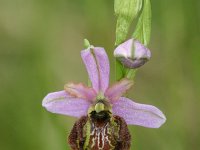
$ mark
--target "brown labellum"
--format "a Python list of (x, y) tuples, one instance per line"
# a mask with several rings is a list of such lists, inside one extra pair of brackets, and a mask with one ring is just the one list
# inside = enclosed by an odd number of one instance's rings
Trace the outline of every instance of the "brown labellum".
[(127, 125), (124, 119), (118, 116), (114, 116), (108, 111), (102, 111), (98, 113), (94, 111), (92, 111), (89, 116), (84, 116), (79, 119), (74, 125), (69, 136), (68, 141), (69, 145), (70, 145), (72, 150), (129, 150), (130, 148), (131, 140), (131, 136), (128, 129)]

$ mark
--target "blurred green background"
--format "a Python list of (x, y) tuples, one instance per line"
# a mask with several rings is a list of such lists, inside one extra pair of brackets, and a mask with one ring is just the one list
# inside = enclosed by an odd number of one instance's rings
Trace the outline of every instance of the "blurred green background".
[[(52, 114), (46, 111), (41, 105), (43, 97), (49, 92), (62, 90), (64, 84), (70, 81), (83, 82), (87, 83), (87, 76), (86, 71), (80, 57), (80, 52), (83, 48), (83, 39), (88, 38), (93, 45), (105, 47), (110, 57), (112, 69), (111, 77), (112, 83), (114, 80), (114, 60), (112, 54), (114, 48), (115, 32), (115, 18), (113, 14), (113, 0), (21, 0), (0, 0), (0, 131), (0, 150), (69, 150), (66, 140), (72, 126), (76, 119), (66, 116)], [(152, 0), (153, 15), (152, 30), (152, 35), (150, 47), (153, 55), (151, 61), (139, 70), (137, 74), (134, 88), (131, 92), (131, 98), (135, 98), (137, 102), (155, 105), (161, 109), (166, 115), (168, 120), (160, 129), (151, 129), (135, 126), (129, 126), (133, 138), (132, 150), (195, 150), (200, 149), (200, 56), (200, 0)]]

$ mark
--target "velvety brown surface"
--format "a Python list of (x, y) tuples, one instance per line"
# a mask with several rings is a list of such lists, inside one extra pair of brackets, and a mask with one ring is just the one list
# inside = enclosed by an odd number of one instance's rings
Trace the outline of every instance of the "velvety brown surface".
[(96, 119), (83, 116), (74, 125), (69, 136), (68, 141), (72, 149), (73, 150), (83, 150), (84, 144), (86, 139), (85, 135), (84, 126), (88, 120), (91, 126), (89, 142), (86, 149), (89, 150), (128, 150), (130, 149), (131, 141), (131, 136), (128, 130), (127, 124), (126, 123), (123, 118), (122, 118), (118, 116), (113, 116), (114, 124), (113, 124), (110, 119), (112, 118)]

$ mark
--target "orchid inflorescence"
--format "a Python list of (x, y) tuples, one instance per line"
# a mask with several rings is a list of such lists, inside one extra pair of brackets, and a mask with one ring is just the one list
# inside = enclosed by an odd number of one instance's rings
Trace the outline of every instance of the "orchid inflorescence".
[[(82, 83), (76, 84), (72, 82), (65, 85), (63, 90), (56, 92), (50, 93), (43, 99), (42, 106), (46, 108), (50, 112), (74, 117), (78, 118), (74, 125), (68, 138), (68, 143), (72, 150), (130, 150), (131, 144), (131, 136), (129, 131), (127, 125), (136, 125), (151, 128), (159, 128), (166, 120), (165, 115), (157, 108), (155, 106), (137, 103), (125, 96), (126, 92), (133, 86), (134, 77), (137, 69), (145, 64), (151, 58), (151, 53), (147, 46), (150, 40), (151, 26), (151, 5), (150, 0), (114, 0), (114, 10), (117, 18), (116, 29), (116, 35), (114, 55), (115, 59), (115, 71), (116, 83), (110, 86), (109, 83), (110, 69), (109, 60), (105, 50), (101, 47), (95, 47), (90, 45), (89, 41), (84, 40), (86, 49), (81, 51), (81, 56), (87, 70), (89, 77), (89, 84), (88, 86)], [(131, 39), (127, 40), (128, 32), (133, 20), (138, 17), (136, 16), (140, 14), (136, 28)]]
[[(82, 83), (77, 84), (73, 83), (69, 83), (65, 85), (63, 90), (56, 92), (50, 93), (43, 99), (42, 105), (49, 111), (53, 113), (61, 114), (79, 118), (75, 124), (69, 136), (68, 142), (73, 150), (86, 149), (91, 150), (96, 149), (109, 150), (113, 149), (120, 150), (126, 150), (130, 149), (130, 145), (131, 137), (127, 127), (127, 125), (137, 125), (150, 128), (159, 128), (164, 123), (166, 119), (163, 113), (157, 108), (155, 106), (137, 103), (123, 95), (133, 86), (133, 81), (129, 79), (124, 78), (109, 87), (110, 66), (108, 57), (104, 48), (100, 47), (89, 46), (87, 49), (81, 51), (81, 56), (87, 70), (92, 87), (88, 87)], [(133, 40), (135, 39), (130, 39), (116, 48), (114, 52), (115, 56), (120, 58), (125, 65), (135, 68), (142, 66), (146, 61), (150, 59), (150, 51), (138, 41)], [(135, 48), (131, 47), (135, 46)]]

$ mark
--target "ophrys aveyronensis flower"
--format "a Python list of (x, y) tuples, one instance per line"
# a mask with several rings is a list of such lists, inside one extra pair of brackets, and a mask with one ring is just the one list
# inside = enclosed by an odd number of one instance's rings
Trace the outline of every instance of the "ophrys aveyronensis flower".
[(95, 47), (91, 46), (87, 49), (80, 52), (88, 73), (93, 87), (88, 87), (82, 83), (78, 84), (70, 83), (65, 85), (64, 89), (65, 90), (48, 94), (44, 99), (42, 104), (49, 112), (72, 116), (80, 119), (75, 123), (68, 140), (70, 145), (73, 150), (113, 150), (126, 150), (130, 149), (131, 137), (126, 124), (137, 125), (152, 128), (158, 128), (165, 122), (166, 118), (160, 110), (154, 106), (137, 103), (123, 96), (124, 93), (133, 86), (133, 81), (129, 80), (125, 78), (109, 87), (109, 75), (110, 69), (108, 57), (104, 49), (100, 47)]

